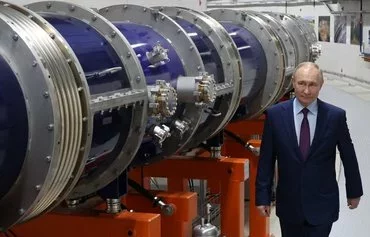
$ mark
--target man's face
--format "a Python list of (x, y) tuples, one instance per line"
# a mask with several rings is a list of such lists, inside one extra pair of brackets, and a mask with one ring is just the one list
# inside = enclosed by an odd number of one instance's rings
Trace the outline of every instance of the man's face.
[(319, 72), (316, 68), (312, 67), (303, 67), (299, 69), (298, 69), (293, 80), (293, 85), (296, 97), (301, 104), (305, 107), (309, 106), (315, 99), (317, 99), (320, 90), (323, 84), (323, 80), (320, 78), (320, 74)]

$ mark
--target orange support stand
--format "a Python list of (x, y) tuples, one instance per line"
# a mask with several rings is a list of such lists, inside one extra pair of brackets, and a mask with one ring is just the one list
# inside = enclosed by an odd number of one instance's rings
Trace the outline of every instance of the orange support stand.
[[(192, 229), (192, 221), (197, 215), (197, 194), (192, 192), (179, 192), (173, 193), (163, 192), (156, 195), (161, 198), (164, 202), (173, 204), (175, 209), (173, 216), (169, 216), (161, 215), (161, 228), (162, 236), (182, 236), (191, 237)], [(130, 208), (134, 209), (136, 211), (143, 212), (160, 213), (159, 207), (153, 207), (152, 202), (146, 198), (139, 194), (127, 194), (124, 199), (125, 205)]]
[[(242, 159), (224, 158), (218, 159), (199, 157), (192, 158), (186, 157), (172, 157), (171, 159), (167, 159), (160, 162), (141, 168), (135, 171), (143, 172), (141, 177), (167, 177), (170, 184), (168, 188), (170, 192), (183, 192), (185, 188), (184, 180), (191, 179), (199, 179), (206, 180), (219, 188), (221, 201), (221, 228), (222, 236), (244, 237), (244, 188), (246, 161)], [(187, 237), (191, 236), (191, 231), (189, 227), (173, 226), (169, 222), (168, 227), (163, 227), (163, 231), (168, 229), (169, 233), (162, 232), (164, 237), (174, 236), (179, 237)]]
[[(249, 220), (250, 237), (269, 237), (270, 235), (269, 224), (270, 226), (269, 218), (261, 216), (258, 211), (255, 204), (255, 184), (257, 173), (258, 159), (259, 157), (254, 154), (249, 150), (231, 138), (226, 136), (224, 142), (223, 151), (223, 155), (234, 157), (242, 157), (249, 160), (249, 189), (250, 193), (249, 212)], [(239, 137), (254, 147), (259, 148), (261, 144), (261, 140), (250, 140), (256, 135), (262, 135), (263, 131), (264, 123), (264, 117), (253, 120), (248, 120), (235, 122), (228, 125), (227, 130), (232, 132)]]
[(117, 215), (99, 214), (93, 215), (59, 214), (53, 213), (44, 215), (26, 223), (17, 226), (13, 228), (14, 234), (18, 237), (86, 237), (99, 237), (103, 236), (116, 237), (121, 237), (125, 236), (130, 237), (161, 237), (160, 215), (156, 214), (123, 212)]

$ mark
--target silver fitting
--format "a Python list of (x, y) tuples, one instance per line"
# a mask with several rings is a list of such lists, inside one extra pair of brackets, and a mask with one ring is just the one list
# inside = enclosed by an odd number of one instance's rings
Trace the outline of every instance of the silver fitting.
[(321, 56), (322, 50), (322, 45), (317, 43), (312, 45), (311, 46), (310, 48), (312, 60), (315, 61)]
[(260, 149), (259, 147), (255, 147), (252, 145), (248, 143), (245, 145), (245, 148), (251, 151), (255, 156), (259, 156), (260, 154)]
[(180, 120), (176, 120), (174, 123), (174, 127), (179, 134), (181, 138), (185, 132), (189, 129), (189, 123), (185, 121)]
[(159, 42), (156, 42), (158, 43), (154, 46), (152, 51), (151, 52), (147, 52), (146, 55), (148, 59), (148, 60), (151, 64), (150, 66), (151, 68), (155, 68), (159, 66), (164, 65), (170, 61), (169, 57), (168, 56), (168, 49), (163, 48)]
[(158, 142), (161, 147), (162, 145), (162, 144), (167, 138), (171, 136), (170, 129), (170, 128), (165, 125), (161, 125), (159, 127), (158, 125), (153, 128), (153, 134), (156, 139), (158, 139)]
[(148, 86), (149, 100), (149, 113), (151, 116), (159, 118), (172, 116), (175, 112), (177, 107), (177, 94), (175, 89), (168, 83), (163, 80), (157, 80), (156, 85), (152, 86)]
[(179, 76), (177, 83), (177, 88), (178, 98), (180, 102), (194, 103), (199, 106), (207, 105), (208, 104), (213, 103), (216, 97), (216, 83), (214, 79), (213, 75), (209, 75), (205, 72), (195, 77), (185, 77)]
[(165, 203), (157, 197), (154, 197), (154, 201), (158, 203), (157, 204), (160, 208), (163, 215), (168, 216), (172, 216), (174, 214), (175, 210), (173, 205), (171, 204), (167, 204)]
[(70, 199), (66, 200), (66, 203), (68, 208), (73, 209), (78, 208), (76, 207), (80, 204), (80, 200), (78, 199)]
[(211, 154), (211, 158), (220, 158), (221, 156), (221, 147), (210, 147)]
[(120, 199), (106, 199), (107, 207), (107, 208), (106, 212), (110, 214), (115, 214), (120, 213), (122, 209), (121, 208), (121, 204)]

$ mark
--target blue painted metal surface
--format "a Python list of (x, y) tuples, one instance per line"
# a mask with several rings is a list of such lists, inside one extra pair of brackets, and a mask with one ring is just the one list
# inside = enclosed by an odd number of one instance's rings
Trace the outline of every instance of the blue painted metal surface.
[[(151, 85), (155, 84), (156, 80), (164, 80), (169, 83), (175, 88), (177, 87), (177, 78), (180, 76), (185, 76), (185, 71), (181, 59), (173, 47), (167, 39), (158, 33), (153, 28), (146, 26), (128, 22), (113, 22), (113, 23), (127, 39), (138, 57), (145, 75), (147, 84)], [(143, 142), (136, 155), (134, 160), (131, 164), (131, 166), (137, 166), (152, 162), (153, 162), (153, 157), (159, 155), (162, 151), (161, 147), (152, 140), (151, 136), (149, 136), (144, 138)], [(168, 55), (169, 61), (165, 61), (161, 65), (154, 67), (146, 55), (153, 50), (153, 48), (159, 43), (163, 48), (168, 50)], [(154, 124), (154, 120), (149, 120), (147, 127), (148, 130)]]
[[(129, 87), (127, 75), (119, 57), (115, 51), (105, 38), (87, 24), (76, 19), (62, 16), (44, 14), (43, 17), (54, 26), (70, 45), (77, 57), (85, 73), (91, 94), (96, 94), (113, 91)], [(88, 161), (83, 177), (98, 170), (102, 170), (108, 164), (119, 154), (128, 136), (128, 127), (130, 126), (132, 113), (131, 108), (123, 109), (118, 110), (97, 112), (94, 116), (94, 123), (92, 143)], [(98, 73), (115, 67), (121, 67), (122, 70), (110, 74)]]
[[(158, 80), (164, 80), (170, 83), (175, 89), (177, 84), (177, 78), (182, 75), (183, 77), (185, 74), (184, 68), (179, 56), (168, 40), (166, 38), (159, 34), (150, 27), (126, 22), (113, 22), (114, 25), (119, 29), (129, 42), (139, 59), (143, 70), (146, 77), (146, 81), (148, 85), (153, 85)], [(168, 49), (168, 55), (169, 61), (162, 64), (156, 67), (154, 67), (148, 59), (147, 54), (149, 51), (150, 53), (158, 42), (164, 49)]]
[(267, 66), (266, 56), (264, 51), (260, 43), (256, 37), (249, 31), (247, 29), (228, 22), (221, 22), (232, 38), (237, 47), (242, 60), (243, 74), (244, 72), (243, 81), (242, 98), (248, 97), (246, 99), (250, 98), (256, 95), (262, 88), (266, 80)]
[(266, 81), (267, 67), (267, 62), (265, 53), (260, 43), (256, 37), (249, 31), (245, 28), (239, 26), (233, 23), (227, 22), (220, 22), (224, 27), (232, 38), (237, 47), (242, 60), (243, 73), (242, 90), (242, 98), (240, 104), (233, 119), (238, 119), (242, 118), (248, 114), (248, 105), (249, 101), (259, 93), (263, 87)]
[(24, 96), (17, 79), (10, 67), (0, 54), (0, 134), (0, 198), (7, 193), (16, 180), (19, 174), (24, 161), (28, 143), (28, 119)]
[(224, 82), (224, 72), (222, 67), (222, 63), (219, 55), (214, 45), (208, 36), (203, 33), (198, 27), (191, 23), (182, 19), (175, 19), (178, 24), (187, 32), (188, 36), (192, 39), (198, 50), (202, 58), (203, 63), (207, 72), (214, 75), (214, 78), (216, 82), (220, 83)]
[[(84, 22), (71, 18), (61, 16), (49, 15), (41, 15), (58, 30), (60, 34), (64, 37), (71, 47), (76, 55), (87, 77), (90, 91), (91, 94), (97, 94), (121, 89), (129, 87), (127, 76), (119, 57), (107, 40), (87, 24)], [(106, 74), (99, 77), (99, 72), (116, 67), (121, 67), (122, 70), (112, 74)]]

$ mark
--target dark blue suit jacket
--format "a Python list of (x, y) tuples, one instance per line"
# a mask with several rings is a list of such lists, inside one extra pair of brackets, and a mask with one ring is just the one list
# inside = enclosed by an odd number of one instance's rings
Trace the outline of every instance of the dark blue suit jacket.
[(316, 129), (307, 159), (303, 161), (298, 142), (294, 124), (293, 105), (293, 99), (278, 104), (268, 109), (263, 133), (256, 185), (256, 205), (271, 205), (271, 189), (275, 164), (276, 159), (278, 166), (278, 183), (276, 193), (276, 213), (282, 220), (293, 223), (300, 223), (307, 221), (314, 226), (337, 221), (339, 212), (339, 194), (335, 168), (336, 148), (338, 146), (345, 173), (347, 198), (356, 198), (362, 196), (363, 191), (357, 159), (347, 125), (345, 111), (339, 108), (319, 100)]

